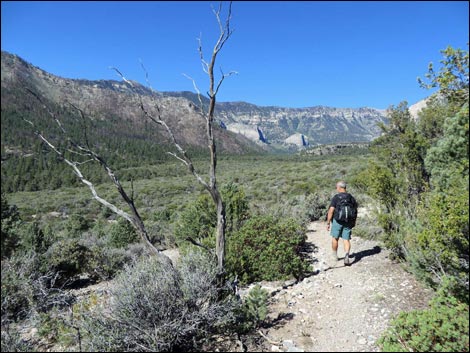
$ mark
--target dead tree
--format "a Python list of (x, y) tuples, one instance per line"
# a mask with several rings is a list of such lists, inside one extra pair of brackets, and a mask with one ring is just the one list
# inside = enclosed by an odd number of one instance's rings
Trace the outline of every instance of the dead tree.
[[(198, 95), (200, 106), (200, 113), (204, 118), (206, 122), (206, 135), (210, 154), (209, 181), (207, 181), (197, 172), (191, 159), (185, 150), (177, 140), (172, 130), (162, 117), (161, 110), (157, 103), (155, 105), (153, 114), (145, 105), (141, 97), (137, 92), (140, 102), (140, 107), (145, 117), (157, 124), (164, 127), (172, 143), (177, 148), (177, 153), (168, 152), (184, 164), (197, 180), (210, 194), (217, 210), (216, 249), (219, 276), (223, 276), (225, 263), (225, 239), (226, 223), (225, 206), (217, 184), (217, 150), (214, 135), (215, 110), (217, 95), (224, 79), (236, 73), (232, 71), (226, 74), (221, 71), (221, 76), (217, 83), (215, 78), (214, 69), (217, 57), (219, 53), (233, 32), (230, 26), (232, 4), (230, 1), (227, 17), (224, 24), (221, 19), (222, 3), (217, 10), (213, 9), (215, 15), (219, 26), (220, 34), (212, 52), (210, 61), (208, 63), (204, 58), (202, 47), (201, 38), (199, 38), (199, 45), (198, 49), (203, 70), (208, 75), (209, 81), (209, 89), (207, 93), (209, 98), (209, 103), (207, 112), (202, 102), (201, 93), (194, 80), (190, 78)], [(133, 82), (125, 78), (123, 74), (117, 69), (113, 68), (123, 80), (135, 91), (136, 86)], [(149, 88), (155, 93), (150, 85)]]
[[(223, 74), (216, 86), (215, 83), (214, 68), (217, 56), (220, 51), (233, 32), (230, 28), (231, 10), (231, 4), (230, 2), (227, 18), (224, 26), (220, 20), (221, 4), (216, 12), (214, 10), (219, 26), (220, 34), (212, 53), (210, 63), (205, 62), (203, 54), (200, 40), (199, 51), (203, 68), (206, 73), (209, 77), (209, 90), (208, 94), (210, 100), (207, 114), (206, 115), (206, 124), (207, 138), (209, 143), (210, 157), (210, 169), (209, 173), (210, 179), (209, 184), (206, 188), (209, 192), (217, 208), (217, 222), (216, 245), (216, 251), (218, 262), (219, 275), (224, 272), (225, 253), (225, 232), (226, 228), (225, 207), (221, 196), (217, 186), (216, 172), (217, 162), (217, 152), (214, 137), (213, 126), (214, 122), (216, 98), (219, 90), (224, 79), (234, 73)], [(200, 99), (200, 92), (198, 89), (198, 95)], [(202, 104), (200, 109), (204, 112)]]
[[(68, 145), (64, 151), (60, 149), (47, 138), (44, 134), (37, 130), (33, 131), (50, 149), (58, 155), (61, 160), (71, 167), (74, 172), (83, 184), (87, 185), (91, 191), (94, 199), (118, 215), (124, 218), (131, 223), (139, 235), (144, 244), (165, 263), (171, 263), (171, 260), (160, 251), (151, 243), (148, 233), (134, 202), (133, 193), (129, 196), (120, 182), (113, 169), (106, 163), (105, 159), (95, 152), (90, 146), (86, 132), (86, 126), (84, 137), (85, 143), (81, 144), (75, 141), (68, 135), (66, 130), (58, 117), (43, 101), (40, 96), (30, 89), (25, 89), (40, 103), (57, 125)], [(99, 196), (93, 183), (86, 178), (80, 169), (80, 165), (84, 164), (90, 162), (97, 162), (106, 172), (108, 176), (115, 186), (124, 202), (129, 206), (131, 213), (125, 211)], [(70, 102), (70, 104), (73, 108), (78, 111), (83, 122), (87, 121), (85, 112)], [(23, 120), (29, 124), (35, 129), (35, 126), (33, 122), (23, 118)], [(66, 156), (66, 152), (78, 158), (74, 160)]]
[[(222, 3), (217, 10), (213, 10), (219, 26), (220, 33), (211, 55), (211, 59), (208, 63), (204, 58), (201, 40), (198, 48), (203, 69), (209, 78), (209, 89), (207, 93), (209, 97), (209, 103), (207, 112), (203, 104), (200, 91), (193, 79), (193, 83), (198, 95), (200, 104), (200, 112), (206, 122), (206, 134), (210, 156), (209, 181), (205, 180), (196, 170), (190, 157), (178, 141), (168, 124), (163, 119), (158, 104), (155, 104), (155, 115), (145, 106), (141, 96), (137, 93), (140, 103), (140, 108), (145, 116), (153, 122), (164, 127), (172, 143), (177, 148), (177, 153), (168, 152), (182, 162), (210, 194), (217, 210), (216, 251), (218, 272), (220, 277), (224, 274), (225, 258), (225, 233), (226, 227), (225, 206), (218, 188), (216, 171), (217, 167), (217, 153), (214, 132), (216, 98), (224, 79), (236, 72), (225, 73), (221, 72), (221, 77), (216, 85), (214, 70), (217, 56), (233, 32), (230, 26), (232, 4), (230, 3), (225, 24), (221, 19)], [(69, 166), (82, 182), (89, 187), (95, 199), (103, 205), (130, 222), (146, 245), (166, 262), (171, 261), (150, 242), (147, 231), (135, 205), (133, 197), (128, 195), (113, 170), (102, 157), (92, 150), (86, 136), (84, 145), (78, 143), (70, 138), (66, 137), (69, 147), (68, 152), (75, 155), (90, 158), (85, 161), (71, 160), (39, 131), (35, 131), (36, 135)], [(117, 189), (121, 197), (130, 208), (131, 213), (126, 212), (99, 196), (92, 182), (86, 179), (80, 169), (80, 165), (92, 161), (98, 162), (102, 166)], [(43, 106), (55, 121), (63, 134), (68, 136), (60, 120), (48, 107), (35, 92), (27, 89)], [(131, 88), (135, 89), (135, 85), (124, 77), (118, 69), (113, 68)], [(82, 119), (86, 119), (85, 113), (79, 108), (71, 104), (74, 109), (78, 111)], [(35, 128), (31, 121), (25, 121)]]

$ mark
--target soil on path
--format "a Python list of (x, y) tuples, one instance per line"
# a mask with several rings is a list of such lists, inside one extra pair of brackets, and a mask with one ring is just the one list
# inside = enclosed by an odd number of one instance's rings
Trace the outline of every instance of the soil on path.
[(318, 221), (310, 224), (308, 234), (308, 242), (314, 251), (310, 254), (315, 270), (314, 274), (300, 282), (278, 287), (272, 283), (261, 284), (272, 293), (269, 318), (277, 323), (270, 328), (261, 330), (266, 337), (262, 351), (276, 351), (347, 352), (379, 351), (376, 341), (387, 327), (391, 319), (400, 312), (427, 308), (432, 292), (421, 284), (399, 264), (389, 260), (389, 252), (376, 241), (366, 240), (353, 236), (351, 243), (351, 266), (344, 266), (344, 251), (341, 239), (338, 251), (339, 261), (332, 261), (331, 238), (326, 229), (326, 223)]

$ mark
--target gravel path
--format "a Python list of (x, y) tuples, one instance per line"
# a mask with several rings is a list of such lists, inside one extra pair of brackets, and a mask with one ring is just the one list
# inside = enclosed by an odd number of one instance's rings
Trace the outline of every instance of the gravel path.
[(276, 288), (274, 283), (261, 283), (264, 287), (271, 291), (270, 318), (279, 322), (272, 327), (263, 331), (267, 339), (263, 351), (276, 351), (347, 352), (379, 351), (376, 341), (387, 327), (391, 318), (400, 312), (420, 308), (426, 308), (432, 292), (425, 288), (403, 269), (401, 265), (393, 262), (388, 257), (389, 253), (377, 242), (354, 237), (351, 242), (351, 253), (353, 262), (351, 266), (344, 266), (343, 261), (344, 251), (340, 240), (338, 254), (340, 261), (331, 262), (331, 238), (326, 230), (326, 222), (314, 222), (309, 225), (308, 240), (314, 248), (312, 255), (316, 274), (298, 283)]

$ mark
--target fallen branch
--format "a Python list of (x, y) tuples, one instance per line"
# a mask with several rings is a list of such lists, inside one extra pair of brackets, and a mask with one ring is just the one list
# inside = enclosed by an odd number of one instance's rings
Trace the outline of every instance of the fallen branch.
[(258, 332), (268, 343), (279, 346), (282, 346), (282, 342), (278, 342), (274, 341), (271, 339), (260, 330), (258, 330)]

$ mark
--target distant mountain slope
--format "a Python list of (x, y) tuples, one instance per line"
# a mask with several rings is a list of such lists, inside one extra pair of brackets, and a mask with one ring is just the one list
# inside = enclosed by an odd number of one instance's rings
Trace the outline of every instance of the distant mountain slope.
[[(1, 61), (2, 110), (13, 109), (22, 110), (32, 103), (31, 97), (24, 93), (21, 86), (26, 86), (51, 103), (61, 106), (68, 102), (74, 103), (89, 114), (94, 119), (114, 125), (118, 119), (122, 127), (127, 126), (125, 131), (113, 131), (118, 137), (122, 134), (129, 135), (144, 136), (148, 131), (150, 122), (143, 115), (139, 107), (138, 95), (123, 82), (115, 81), (94, 81), (65, 79), (48, 73), (28, 63), (17, 56), (2, 52)], [(152, 95), (151, 91), (145, 87), (137, 84), (137, 93), (141, 95), (144, 103), (148, 108), (155, 113), (153, 108), (156, 102), (160, 106), (163, 118), (170, 125), (179, 141), (184, 145), (201, 148), (205, 148), (206, 144), (205, 121), (200, 115), (196, 106), (185, 98), (171, 97), (164, 97), (160, 94)], [(241, 153), (260, 149), (247, 138), (217, 127), (215, 132), (220, 149), (234, 153)], [(163, 128), (152, 123), (151, 126), (157, 133), (159, 143), (163, 144), (168, 143), (168, 138)]]

